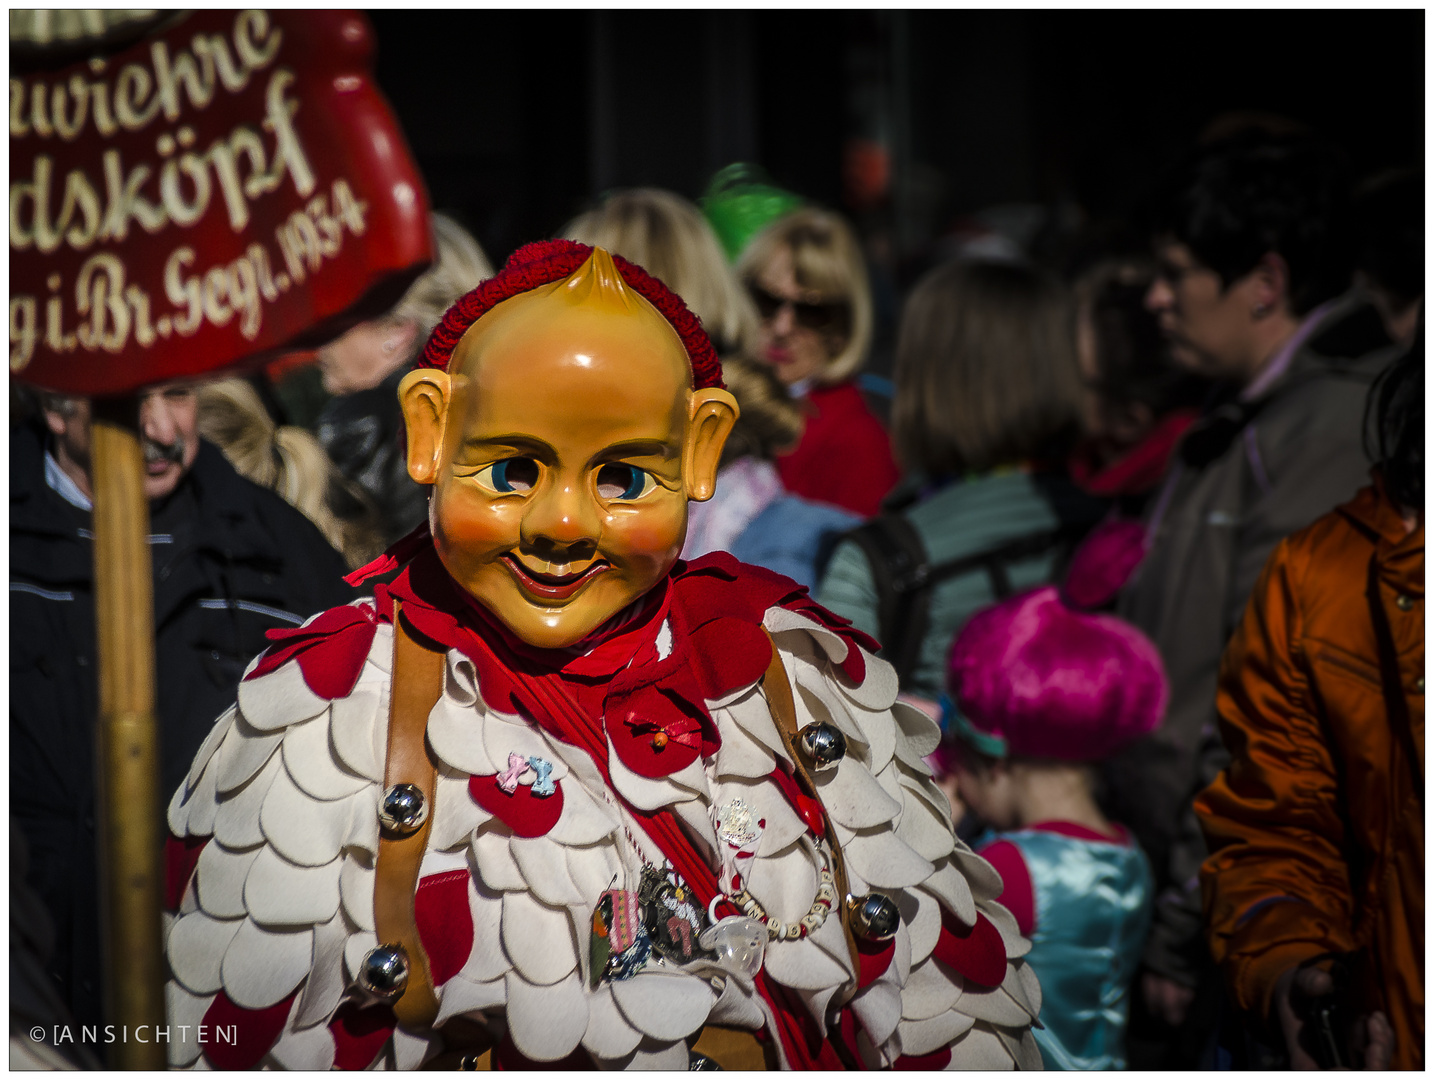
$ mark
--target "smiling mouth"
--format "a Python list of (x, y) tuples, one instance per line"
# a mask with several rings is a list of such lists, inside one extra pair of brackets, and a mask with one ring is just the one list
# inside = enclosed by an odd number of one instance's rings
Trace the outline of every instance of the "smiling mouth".
[(604, 571), (610, 568), (610, 564), (604, 560), (597, 560), (580, 573), (560, 574), (542, 573), (529, 568), (514, 554), (506, 554), (500, 558), (523, 590), (542, 599), (557, 601), (568, 599), (579, 591), (590, 581)]

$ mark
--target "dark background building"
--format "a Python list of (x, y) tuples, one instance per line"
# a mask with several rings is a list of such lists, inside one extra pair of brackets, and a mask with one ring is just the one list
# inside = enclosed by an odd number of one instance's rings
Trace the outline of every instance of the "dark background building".
[(696, 197), (717, 169), (735, 160), (756, 160), (788, 187), (856, 216), (868, 237), (885, 237), (899, 279), (930, 257), (934, 244), (976, 213), (1003, 206), (1008, 229), (1130, 218), (1159, 167), (1231, 112), (1276, 114), (1313, 127), (1346, 146), (1358, 174), (1421, 161), (1423, 149), (1423, 12), (1419, 10), (1203, 11), (476, 11), (371, 11), (379, 45), (377, 76), (402, 120), (437, 207), (457, 213), (499, 261), (518, 244), (549, 235), (605, 189), (651, 183)]

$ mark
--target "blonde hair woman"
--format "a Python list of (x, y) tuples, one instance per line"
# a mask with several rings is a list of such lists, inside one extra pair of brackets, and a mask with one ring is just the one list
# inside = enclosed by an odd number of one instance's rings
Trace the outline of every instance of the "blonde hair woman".
[(803, 403), (808, 423), (799, 445), (776, 461), (783, 483), (794, 493), (849, 509), (865, 517), (873, 514), (899, 477), (886, 430), (869, 410), (853, 380), (866, 359), (872, 338), (873, 308), (864, 258), (850, 227), (834, 213), (806, 207), (776, 220), (753, 239), (738, 264), (738, 271), (761, 316), (758, 354)]
[(333, 547), (340, 551), (351, 568), (364, 564), (382, 551), (376, 514), (365, 498), (339, 472), (312, 434), (298, 427), (275, 425), (254, 387), (241, 378), (233, 378), (205, 385), (198, 392), (199, 435), (218, 446), (235, 470), (247, 479), (278, 494), (312, 521)]
[(613, 193), (600, 206), (570, 221), (561, 234), (566, 238), (603, 248), (643, 267), (679, 295), (702, 322), (720, 356), (755, 352), (759, 321), (754, 304), (731, 271), (710, 226), (695, 205), (675, 193), (653, 188), (641, 188)]

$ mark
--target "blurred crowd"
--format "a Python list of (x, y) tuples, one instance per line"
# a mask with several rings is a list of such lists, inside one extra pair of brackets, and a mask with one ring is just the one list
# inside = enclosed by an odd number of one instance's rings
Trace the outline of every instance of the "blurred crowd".
[[(882, 644), (909, 706), (939, 717), (945, 738), (931, 758), (962, 835), (998, 868), (1045, 994), (1038, 1038), (1047, 1067), (1092, 1069), (1334, 1066), (1423, 1068), (1423, 171), (1352, 178), (1338, 150), (1312, 135), (1255, 126), (1204, 141), (1168, 169), (1144, 219), (1044, 254), (997, 228), (953, 239), (900, 303), (889, 378), (867, 371), (890, 276), (848, 221), (746, 165), (722, 171), (698, 201), (655, 188), (611, 192), (560, 232), (638, 263), (683, 297), (712, 337), (740, 410), (711, 501), (692, 504), (684, 559), (720, 550), (787, 575)], [(426, 520), (426, 491), (409, 478), (396, 388), (448, 306), (494, 272), (488, 256), (456, 220), (433, 214), (434, 263), (389, 312), (358, 324), (316, 353), (286, 358), (249, 377), (154, 387), (140, 411), (151, 512), (164, 791), (173, 791), (265, 634), (350, 598), (342, 579)], [(91, 737), (95, 695), (87, 401), (11, 388), (11, 778), (29, 878), (56, 927), (47, 965), (81, 1023), (100, 1020)]]

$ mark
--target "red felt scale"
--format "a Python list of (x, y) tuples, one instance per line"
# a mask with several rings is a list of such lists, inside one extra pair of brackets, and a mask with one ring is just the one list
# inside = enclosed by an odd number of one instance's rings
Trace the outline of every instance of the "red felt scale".
[(999, 930), (983, 913), (977, 912), (976, 922), (970, 927), (965, 927), (951, 912), (942, 908), (942, 927), (932, 955), (968, 980), (984, 987), (997, 987), (1003, 982), (1006, 974), (1007, 956)]
[(346, 697), (351, 693), (372, 646), (378, 620), (374, 608), (365, 604), (330, 609), (300, 628), (267, 630), (268, 639), (277, 643), (265, 651), (245, 681), (269, 674), (291, 659), (297, 659), (305, 682), (316, 695), (331, 700)]
[(233, 1042), (217, 1039), (205, 1044), (205, 1055), (210, 1065), (216, 1070), (248, 1070), (254, 1068), (278, 1039), (299, 991), (297, 987), (284, 999), (265, 1009), (251, 1010), (238, 1006), (221, 990), (207, 1009), (202, 1022), (212, 1031), (233, 1031)]
[(472, 951), (474, 940), (472, 916), (468, 901), (469, 873), (468, 869), (459, 869), (423, 878), (418, 884), (415, 897), (415, 921), (422, 946), (429, 959), (430, 973), (435, 986), (441, 986), (460, 971)]
[(388, 1005), (373, 1005), (361, 1008), (353, 1001), (343, 1004), (328, 1025), (335, 1042), (334, 1068), (346, 1071), (368, 1070), (397, 1026), (396, 1017)]
[(507, 825), (516, 836), (527, 838), (542, 836), (549, 832), (561, 816), (564, 803), (561, 781), (554, 781), (554, 793), (544, 797), (533, 796), (531, 786), (519, 784), (512, 793), (505, 792), (498, 784), (496, 776), (475, 776), (469, 778), (469, 791), (475, 802)]

